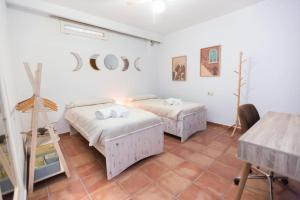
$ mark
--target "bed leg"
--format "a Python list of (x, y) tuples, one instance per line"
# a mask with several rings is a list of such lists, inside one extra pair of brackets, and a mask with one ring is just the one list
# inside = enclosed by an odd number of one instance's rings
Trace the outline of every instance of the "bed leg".
[(181, 143), (184, 143), (187, 139), (187, 137), (183, 136), (181, 138)]
[(70, 125), (70, 134), (71, 136), (77, 134), (78, 133), (77, 130)]

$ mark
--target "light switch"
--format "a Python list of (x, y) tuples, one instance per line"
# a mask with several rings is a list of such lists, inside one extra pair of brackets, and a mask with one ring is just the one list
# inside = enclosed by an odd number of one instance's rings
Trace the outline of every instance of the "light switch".
[(215, 93), (210, 91), (206, 94), (208, 94), (208, 96), (213, 96), (214, 94)]

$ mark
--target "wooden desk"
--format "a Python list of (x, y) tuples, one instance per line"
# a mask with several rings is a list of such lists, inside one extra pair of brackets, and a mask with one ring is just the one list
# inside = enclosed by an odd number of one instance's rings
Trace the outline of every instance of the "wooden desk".
[(269, 112), (265, 115), (238, 140), (238, 158), (246, 162), (243, 169), (239, 186), (239, 190), (235, 200), (240, 200), (248, 175), (251, 164), (257, 165), (275, 172), (281, 175), (300, 181), (300, 115), (295, 115), (284, 113)]

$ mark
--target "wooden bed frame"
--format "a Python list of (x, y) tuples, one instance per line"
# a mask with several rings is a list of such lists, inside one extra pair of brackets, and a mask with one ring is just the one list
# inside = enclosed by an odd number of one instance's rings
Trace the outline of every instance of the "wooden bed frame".
[(143, 103), (135, 103), (135, 102), (152, 99), (162, 99), (154, 95), (150, 95), (150, 97), (148, 98), (135, 100), (135, 98), (128, 99), (130, 103), (131, 101), (131, 106), (144, 110), (151, 112), (161, 118), (163, 122), (164, 132), (174, 135), (181, 138), (181, 142), (185, 141), (192, 135), (207, 128), (207, 110), (205, 106), (202, 106), (198, 111), (198, 109), (191, 113), (185, 114), (179, 114), (179, 115), (178, 119), (174, 119), (163, 116), (158, 113), (158, 114), (142, 104)]
[[(105, 140), (103, 144), (98, 143), (94, 146), (101, 154), (105, 156), (106, 161), (107, 179), (109, 180), (116, 176), (133, 164), (141, 160), (150, 156), (159, 154), (163, 152), (164, 139), (163, 132), (163, 127), (161, 123), (148, 127), (126, 134), (110, 139)], [(79, 132), (86, 140), (88, 135), (88, 134), (77, 126), (69, 122), (70, 126), (70, 134), (75, 134)]]
[(199, 131), (205, 130), (207, 127), (207, 113), (206, 109), (203, 109), (203, 110), (185, 115), (186, 116), (183, 116), (181, 120), (173, 120), (168, 118), (162, 117), (161, 117), (164, 123), (164, 131), (167, 133), (180, 137), (182, 142), (186, 141), (189, 137)]

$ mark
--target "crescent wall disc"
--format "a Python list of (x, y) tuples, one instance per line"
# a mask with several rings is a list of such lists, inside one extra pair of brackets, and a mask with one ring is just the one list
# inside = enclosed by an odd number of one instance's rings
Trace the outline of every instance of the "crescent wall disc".
[(96, 62), (98, 57), (101, 55), (97, 54), (93, 54), (90, 58), (90, 66), (95, 70), (99, 70), (101, 69), (97, 66), (97, 62)]
[(122, 71), (127, 71), (129, 67), (129, 61), (126, 57), (122, 56), (121, 58), (123, 62), (123, 66), (124, 64)]
[(74, 71), (78, 71), (82, 68), (83, 64), (82, 60), (79, 54), (78, 54), (74, 52), (70, 52), (76, 59), (77, 63), (76, 67), (72, 70)]
[(137, 71), (141, 71), (141, 63), (140, 62), (141, 58), (139, 57), (137, 58), (136, 58), (134, 62), (134, 66)]

